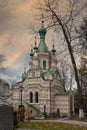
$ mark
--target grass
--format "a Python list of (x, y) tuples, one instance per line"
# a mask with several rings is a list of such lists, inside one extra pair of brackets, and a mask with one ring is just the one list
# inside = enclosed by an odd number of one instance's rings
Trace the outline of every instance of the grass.
[(19, 128), (27, 128), (25, 129), (29, 128), (32, 129), (45, 130), (87, 130), (87, 127), (80, 126), (68, 124), (60, 123), (52, 122), (54, 123), (50, 122), (20, 122), (19, 124)]
[(87, 122), (87, 117), (86, 117), (83, 119), (79, 119), (79, 117), (80, 116), (76, 115), (73, 117), (69, 119), (74, 120)]

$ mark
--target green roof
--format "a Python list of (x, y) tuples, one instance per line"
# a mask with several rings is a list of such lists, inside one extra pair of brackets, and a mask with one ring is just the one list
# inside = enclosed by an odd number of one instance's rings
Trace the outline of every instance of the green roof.
[[(43, 80), (46, 80), (44, 77), (44, 76), (46, 72), (43, 72), (43, 71), (40, 72), (40, 75), (42, 77)], [(55, 71), (52, 70), (49, 71), (52, 76), (54, 78), (55, 75)], [(48, 79), (47, 80), (48, 80)]]
[(71, 92), (68, 92), (64, 93), (59, 93), (55, 95), (57, 96), (63, 96), (71, 94), (69, 93)]
[(50, 73), (53, 77), (53, 79), (55, 75), (55, 71), (54, 70), (50, 70)]
[(42, 78), (43, 80), (44, 78), (44, 72), (42, 71), (41, 70), (40, 75)]
[(30, 56), (33, 57), (34, 56), (33, 49), (31, 49)]
[(22, 74), (22, 80), (25, 80), (27, 77), (27, 73), (25, 72), (23, 73)]
[(43, 51), (48, 50), (48, 46), (47, 48), (45, 41), (45, 37), (47, 30), (46, 32), (46, 27), (45, 29), (43, 25), (42, 25), (38, 32), (40, 36), (40, 42), (38, 48), (38, 50)]

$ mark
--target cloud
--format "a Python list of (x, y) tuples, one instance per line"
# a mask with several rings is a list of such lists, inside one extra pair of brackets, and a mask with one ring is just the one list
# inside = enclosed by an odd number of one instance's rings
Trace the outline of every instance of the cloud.
[(31, 9), (35, 1), (36, 0), (33, 0), (33, 3), (32, 0), (14, 0), (16, 1), (10, 0), (1, 0), (0, 3), (0, 33), (3, 33), (4, 31), (8, 33), (9, 32), (17, 31), (21, 31), (22, 29), (26, 29), (27, 25), (29, 25), (29, 22), (32, 22), (32, 13)]
[(0, 73), (0, 78), (2, 78), (9, 82), (11, 84), (13, 84), (20, 80), (21, 80), (22, 73), (24, 72), (24, 68), (25, 66), (27, 71), (29, 68), (29, 63), (30, 59), (29, 52), (27, 52), (23, 54), (14, 61), (6, 70), (7, 71), (4, 71), (1, 75)]
[(28, 66), (29, 58), (29, 54), (31, 47), (31, 45), (34, 41), (34, 39), (32, 39), (33, 36), (27, 32), (29, 32), (29, 27), (32, 22), (33, 16), (33, 10), (31, 8), (33, 7), (34, 3), (37, 0), (4, 0), (0, 0), (0, 54), (2, 54), (6, 57), (6, 61), (2, 64), (6, 67), (7, 67), (7, 70), (2, 74), (0, 76), (7, 80), (11, 82), (12, 81), (16, 79), (17, 75), (21, 75), (21, 74), (23, 71), (25, 66)]

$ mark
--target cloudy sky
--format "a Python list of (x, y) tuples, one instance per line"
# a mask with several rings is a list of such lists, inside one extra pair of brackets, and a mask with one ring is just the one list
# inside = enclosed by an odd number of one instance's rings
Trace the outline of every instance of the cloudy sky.
[[(32, 33), (31, 28), (34, 24), (37, 24), (37, 22), (35, 22), (35, 17), (36, 11), (34, 7), (37, 2), (37, 0), (0, 0), (0, 54), (4, 55), (6, 57), (6, 61), (2, 64), (8, 69), (5, 72), (0, 74), (0, 78), (3, 78), (7, 80), (8, 81), (20, 79), (21, 75), (21, 74), (24, 70), (25, 65), (27, 68), (29, 63), (30, 58), (29, 55), (31, 47), (31, 44), (34, 44), (35, 40), (34, 39), (35, 34)], [(48, 41), (50, 41), (49, 39)], [(40, 21), (39, 22), (40, 24)]]
[(1, 77), (7, 78), (7, 81), (9, 78), (13, 79), (18, 77), (23, 71), (25, 66), (28, 66), (29, 58), (29, 56), (31, 45), (34, 41), (34, 36), (31, 34), (30, 33), (29, 28), (32, 23), (33, 25), (33, 19), (35, 11), (34, 9), (34, 5), (36, 1), (37, 0), (0, 0), (0, 54), (2, 54), (6, 57), (6, 61), (2, 64), (4, 64), (4, 66), (8, 68), (5, 74), (1, 74)]

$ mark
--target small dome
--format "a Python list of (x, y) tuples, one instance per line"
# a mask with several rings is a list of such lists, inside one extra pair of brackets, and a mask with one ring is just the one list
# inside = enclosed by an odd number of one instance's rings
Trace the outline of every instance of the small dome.
[(51, 52), (55, 53), (56, 51), (56, 49), (52, 49)]
[(27, 73), (25, 72), (23, 73), (22, 74), (22, 80), (25, 80), (27, 77)]
[(50, 74), (54, 77), (55, 75), (55, 71), (54, 70), (50, 70)]
[(34, 55), (32, 48), (31, 51), (30, 56), (33, 57)]
[(51, 51), (54, 55), (56, 51), (54, 43), (53, 42), (53, 47)]
[(32, 49), (37, 50), (38, 50), (38, 47), (36, 46)]

